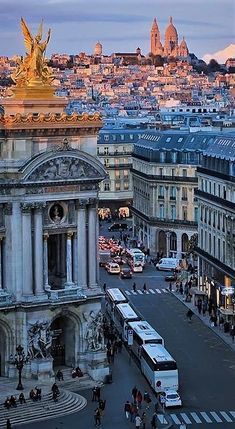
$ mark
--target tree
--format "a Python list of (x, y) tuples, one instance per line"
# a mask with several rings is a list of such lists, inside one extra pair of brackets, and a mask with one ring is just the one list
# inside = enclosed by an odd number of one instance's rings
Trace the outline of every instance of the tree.
[(208, 65), (208, 68), (209, 72), (213, 72), (220, 71), (220, 67), (221, 68), (219, 64), (215, 59), (211, 59)]

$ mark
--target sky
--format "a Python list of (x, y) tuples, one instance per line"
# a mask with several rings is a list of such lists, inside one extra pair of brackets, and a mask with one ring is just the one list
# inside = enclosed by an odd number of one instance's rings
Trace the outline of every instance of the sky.
[(52, 35), (47, 54), (56, 53), (62, 53), (77, 54), (81, 52), (93, 53), (95, 43), (99, 40), (103, 46), (103, 53), (108, 54), (115, 52), (133, 52), (139, 46), (145, 55), (150, 51), (150, 38), (149, 34), (153, 19), (156, 15), (163, 42), (165, 29), (169, 20), (169, 16), (173, 16), (173, 22), (177, 29), (180, 41), (185, 36), (190, 52), (194, 52), (199, 57), (223, 49), (230, 44), (235, 42), (235, 0), (0, 0), (0, 55), (11, 56), (15, 54), (24, 54), (25, 51), (20, 26), (20, 17), (23, 16), (32, 32), (36, 33), (39, 22), (43, 18), (45, 31), (51, 26)]

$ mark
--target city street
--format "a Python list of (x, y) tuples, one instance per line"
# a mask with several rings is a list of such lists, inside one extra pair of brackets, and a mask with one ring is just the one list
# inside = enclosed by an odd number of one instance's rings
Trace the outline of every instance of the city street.
[[(168, 290), (169, 284), (164, 281), (166, 273), (157, 271), (153, 265), (147, 264), (143, 273), (135, 273), (131, 280), (127, 279), (123, 280), (117, 275), (109, 275), (104, 268), (100, 268), (100, 284), (106, 283), (108, 288), (118, 287), (126, 293), (130, 301), (142, 315), (164, 338), (166, 347), (172, 355), (176, 359), (179, 371), (180, 391), (183, 403), (183, 408), (166, 410), (177, 427), (187, 423), (186, 427), (195, 428), (199, 425), (201, 429), (207, 428), (208, 424), (219, 429), (227, 428), (235, 428), (235, 408), (233, 391), (235, 382), (235, 370), (234, 352), (194, 315), (191, 325), (186, 319), (186, 307), (173, 295)], [(123, 415), (123, 403), (130, 398), (130, 391), (134, 383), (143, 390), (150, 388), (134, 362), (130, 365), (128, 354), (124, 353), (115, 362), (113, 371), (114, 379), (113, 384), (105, 386), (102, 391), (104, 396), (107, 400), (107, 412), (102, 423), (102, 427), (107, 428), (117, 428), (125, 428), (134, 427), (131, 423), (126, 421)], [(76, 414), (44, 423), (44, 429), (55, 429), (61, 427), (75, 429), (78, 423), (80, 428), (92, 427), (93, 421), (94, 404), (90, 400), (91, 392), (83, 391), (79, 392), (88, 399), (88, 406), (82, 411)], [(27, 428), (41, 429), (41, 423), (26, 426)], [(107, 228), (103, 228), (106, 235), (119, 237), (119, 233), (108, 233)], [(133, 294), (132, 287), (134, 281), (137, 287), (137, 293)], [(142, 288), (145, 282), (147, 286), (147, 293), (143, 295)]]

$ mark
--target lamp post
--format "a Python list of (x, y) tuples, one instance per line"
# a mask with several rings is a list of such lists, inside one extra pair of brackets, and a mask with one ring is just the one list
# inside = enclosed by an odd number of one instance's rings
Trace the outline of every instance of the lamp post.
[(14, 364), (18, 371), (18, 384), (16, 388), (16, 390), (23, 390), (24, 388), (22, 384), (22, 371), (25, 363), (27, 363), (29, 359), (28, 356), (26, 358), (23, 347), (20, 345), (18, 345), (16, 349), (16, 352), (14, 358), (12, 355), (11, 362), (13, 364)]

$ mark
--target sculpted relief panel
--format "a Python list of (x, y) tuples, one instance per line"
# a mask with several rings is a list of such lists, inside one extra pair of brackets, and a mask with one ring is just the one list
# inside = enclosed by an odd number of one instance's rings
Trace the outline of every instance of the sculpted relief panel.
[(27, 181), (42, 182), (62, 180), (68, 179), (72, 180), (92, 178), (96, 178), (100, 176), (100, 173), (88, 163), (82, 160), (72, 157), (58, 157), (57, 159), (53, 159), (46, 162), (41, 165), (33, 171), (33, 173), (28, 176)]

